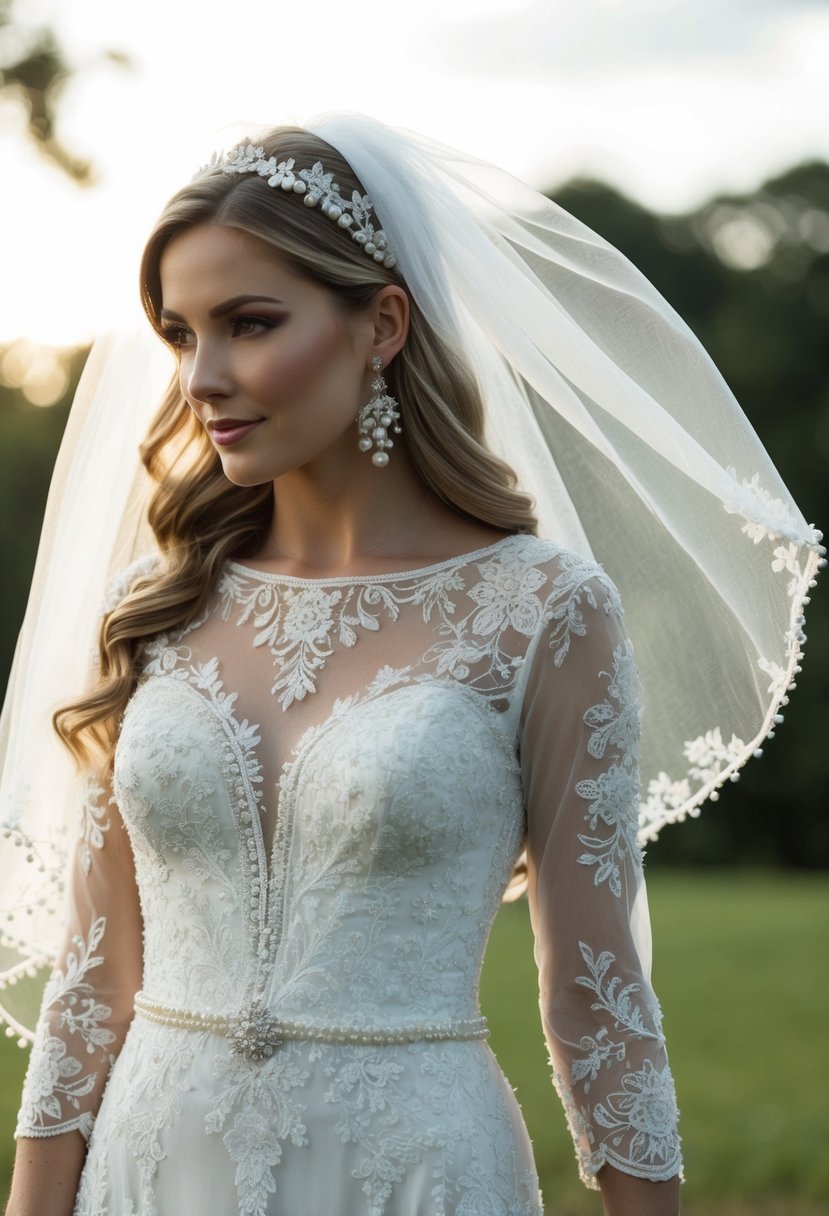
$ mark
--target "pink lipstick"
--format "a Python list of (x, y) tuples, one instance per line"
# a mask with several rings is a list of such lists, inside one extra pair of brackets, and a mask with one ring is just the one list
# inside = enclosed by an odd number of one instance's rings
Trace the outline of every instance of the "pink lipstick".
[(234, 420), (225, 420), (208, 424), (213, 441), (220, 446), (226, 446), (234, 444), (249, 434), (262, 420), (256, 420), (249, 422), (242, 422)]

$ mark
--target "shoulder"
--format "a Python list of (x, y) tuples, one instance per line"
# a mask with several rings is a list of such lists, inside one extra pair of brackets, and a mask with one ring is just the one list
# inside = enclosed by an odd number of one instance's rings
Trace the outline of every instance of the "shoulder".
[(502, 595), (512, 600), (515, 606), (510, 615), (514, 624), (520, 619), (519, 629), (531, 639), (526, 657), (545, 667), (560, 668), (571, 653), (579, 652), (592, 658), (618, 644), (624, 634), (622, 602), (617, 587), (602, 565), (593, 558), (564, 548), (556, 542), (532, 536), (515, 536), (509, 543), (502, 546), (498, 555), (498, 574), (491, 579), (500, 585)]
[(515, 534), (503, 545), (498, 554), (499, 565), (519, 579), (525, 591), (533, 588), (543, 608), (543, 618), (548, 621), (552, 614), (565, 610), (567, 604), (583, 602), (589, 606), (599, 607), (618, 616), (622, 615), (621, 601), (617, 587), (602, 565), (592, 558), (564, 548), (555, 541), (524, 534)]
[(140, 557), (114, 575), (110, 580), (105, 591), (100, 607), (100, 616), (102, 617), (115, 610), (130, 592), (136, 582), (144, 578), (156, 576), (162, 569), (162, 559), (160, 554), (155, 553)]

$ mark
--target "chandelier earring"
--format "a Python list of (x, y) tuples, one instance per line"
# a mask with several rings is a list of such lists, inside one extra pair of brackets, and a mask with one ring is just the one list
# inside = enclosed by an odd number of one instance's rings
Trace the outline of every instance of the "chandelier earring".
[(378, 356), (374, 356), (371, 361), (370, 365), (375, 374), (371, 382), (372, 396), (368, 403), (361, 409), (357, 419), (359, 435), (358, 446), (360, 450), (367, 453), (374, 449), (371, 459), (374, 466), (383, 467), (389, 463), (388, 449), (393, 448), (393, 441), (388, 435), (391, 427), (396, 435), (401, 433), (400, 418), (396, 399), (386, 393), (386, 382), (382, 375), (383, 360)]

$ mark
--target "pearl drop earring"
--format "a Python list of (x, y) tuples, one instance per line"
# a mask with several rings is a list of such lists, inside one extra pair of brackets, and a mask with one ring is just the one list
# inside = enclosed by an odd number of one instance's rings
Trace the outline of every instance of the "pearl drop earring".
[(359, 435), (358, 446), (361, 451), (369, 452), (376, 446), (371, 458), (374, 465), (380, 467), (387, 465), (389, 461), (388, 451), (393, 445), (393, 441), (388, 434), (388, 428), (392, 426), (395, 434), (401, 434), (400, 417), (396, 400), (385, 392), (387, 386), (382, 374), (383, 363), (379, 356), (374, 356), (371, 361), (370, 365), (375, 374), (371, 382), (372, 396), (368, 403), (362, 408), (357, 419)]

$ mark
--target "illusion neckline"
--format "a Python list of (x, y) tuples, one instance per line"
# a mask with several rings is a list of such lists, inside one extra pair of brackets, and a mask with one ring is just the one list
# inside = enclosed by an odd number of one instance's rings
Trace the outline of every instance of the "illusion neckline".
[(430, 574), (459, 565), (464, 565), (488, 555), (519, 538), (526, 538), (526, 533), (511, 533), (487, 546), (419, 567), (409, 569), (369, 574), (349, 574), (324, 578), (297, 576), (265, 571), (231, 559), (225, 563), (227, 568), (266, 582), (302, 586), (346, 586), (356, 584), (371, 584), (408, 579)]

